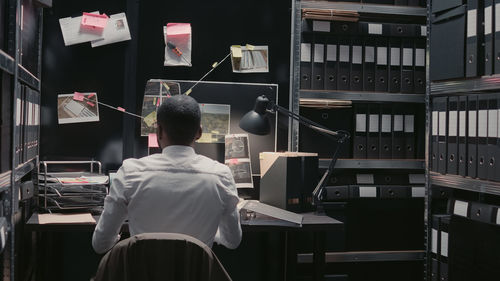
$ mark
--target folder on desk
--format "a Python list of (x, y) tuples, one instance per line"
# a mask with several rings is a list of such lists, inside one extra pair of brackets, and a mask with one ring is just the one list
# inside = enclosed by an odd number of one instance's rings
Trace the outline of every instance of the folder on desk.
[(390, 46), (389, 47), (390, 57), (389, 55), (390, 60), (389, 65), (390, 65), (389, 70), (389, 83), (388, 81), (389, 92), (395, 93), (399, 93), (401, 90), (401, 40), (397, 38), (391, 38), (389, 42)]
[(414, 93), (419, 94), (425, 94), (426, 90), (426, 78), (425, 61), (426, 53), (425, 55), (426, 45), (426, 39), (417, 38), (415, 40), (414, 65), (415, 63), (414, 74)]
[(363, 70), (362, 57), (363, 41), (361, 37), (354, 37), (351, 42), (352, 48), (350, 81), (350, 91), (363, 91)]
[(337, 81), (338, 81), (337, 85), (339, 90), (350, 90), (350, 43), (348, 38), (344, 37), (339, 40), (339, 65), (338, 76)]
[(458, 128), (459, 126), (458, 135), (458, 174), (462, 176), (467, 176), (467, 164), (468, 160), (467, 153), (467, 126), (468, 122), (467, 115), (467, 96), (460, 96), (458, 103)]
[(496, 174), (500, 173), (499, 166), (496, 162), (498, 158), (496, 158), (498, 151), (497, 143), (498, 135), (498, 112), (499, 110), (497, 97), (498, 94), (489, 95), (488, 106), (488, 129), (487, 152), (487, 157), (485, 160), (485, 164), (487, 171), (487, 180), (494, 180), (497, 178)]
[[(415, 159), (415, 116), (413, 110), (407, 109), (408, 112), (404, 115), (404, 131), (405, 147), (404, 152), (405, 150), (405, 158), (408, 159)], [(410, 113), (412, 114), (407, 114)]]
[(482, 51), (481, 42), (483, 30), (481, 27), (483, 22), (483, 18), (482, 1), (478, 0), (467, 0), (467, 11), (466, 54), (466, 77), (475, 77), (481, 74), (478, 70), (481, 69), (481, 73), (483, 68), (481, 67), (482, 63), (481, 56)]
[(448, 145), (447, 154), (447, 174), (458, 174), (458, 156), (457, 158), (458, 152), (458, 104), (459, 96), (450, 96), (448, 99), (448, 132), (447, 141)]
[(316, 35), (313, 52), (313, 64), (312, 69), (311, 88), (315, 90), (323, 90), (324, 84), (323, 78), (324, 74), (324, 55), (325, 51), (323, 42), (324, 42), (323, 38)]
[(369, 37), (365, 37), (364, 44), (364, 50), (363, 73), (363, 87), (364, 91), (375, 91), (375, 41)]
[(383, 104), (381, 107), (381, 112), (380, 143), (380, 159), (392, 159), (392, 106)]
[(326, 52), (326, 56), (324, 80), (324, 89), (329, 90), (337, 90), (337, 71), (338, 57), (337, 52), (338, 48), (334, 37), (330, 37), (327, 39)]
[(365, 105), (356, 104), (354, 108), (355, 112), (354, 111), (355, 125), (355, 132), (353, 142), (353, 158), (358, 159), (367, 159), (367, 148), (366, 150), (367, 144), (367, 106)]
[(266, 221), (262, 219), (250, 219), (247, 224), (265, 225), (267, 221), (271, 225), (276, 225), (279, 219), (283, 225), (289, 225), (294, 226), (301, 227), (302, 225), (303, 216), (295, 213), (278, 208), (272, 206), (267, 204), (262, 203), (256, 200), (244, 200), (239, 203), (238, 206), (240, 213), (243, 212), (242, 217), (246, 218), (245, 212), (250, 211), (256, 213), (258, 218), (262, 215), (269, 217), (270, 219)]
[(478, 140), (477, 149), (477, 177), (481, 179), (487, 179), (488, 175), (487, 163), (488, 155), (488, 101), (488, 95), (478, 95), (478, 135), (477, 142)]
[(484, 60), (484, 75), (493, 75), (493, 63), (495, 56), (493, 52), (494, 50), (494, 42), (493, 29), (494, 15), (493, 4), (494, 0), (484, 0)]
[(301, 51), (300, 58), (301, 56), (300, 65), (300, 74), (301, 78), (300, 83), (300, 88), (303, 89), (311, 89), (311, 76), (312, 72), (311, 57), (312, 57), (311, 52), (311, 43), (301, 43)]
[(393, 107), (393, 123), (392, 130), (392, 159), (404, 159), (405, 155), (404, 148), (405, 144), (404, 133), (404, 111), (397, 107)]
[(494, 12), (493, 10), (494, 18), (493, 22), (494, 42), (494, 48), (492, 60), (493, 60), (494, 72), (496, 74), (500, 74), (500, 56), (497, 55), (500, 54), (500, 0), (494, 0)]
[(477, 176), (477, 141), (478, 143), (477, 132), (478, 122), (477, 118), (478, 114), (477, 109), (478, 104), (477, 95), (469, 95), (467, 105), (468, 128), (467, 147), (467, 172), (467, 176), (474, 178), (478, 177)]
[(414, 80), (414, 74), (413, 70), (414, 66), (413, 59), (413, 39), (402, 39), (402, 60), (401, 83), (401, 93), (413, 93), (414, 89), (413, 90)]
[(447, 97), (443, 97), (439, 104), (436, 102), (435, 106), (438, 108), (438, 149), (437, 157), (438, 159), (438, 172), (444, 174), (446, 173), (447, 169), (446, 170), (447, 164), (446, 158), (447, 156), (447, 101)]
[(380, 159), (379, 149), (380, 145), (379, 138), (380, 137), (379, 132), (379, 119), (380, 113), (379, 106), (375, 105), (370, 105), (369, 109), (368, 122), (368, 128), (367, 151), (367, 159)]
[(380, 92), (388, 92), (388, 56), (387, 39), (383, 38), (384, 37), (376, 38), (376, 61), (375, 78), (375, 91)]

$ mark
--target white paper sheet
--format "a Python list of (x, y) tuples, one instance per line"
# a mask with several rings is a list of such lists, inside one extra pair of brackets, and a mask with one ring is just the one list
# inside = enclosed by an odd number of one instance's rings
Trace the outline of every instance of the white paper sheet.
[(120, 13), (111, 15), (104, 30), (103, 34), (102, 39), (92, 41), (91, 44), (92, 48), (123, 41), (131, 40), (131, 37), (126, 16), (126, 13)]

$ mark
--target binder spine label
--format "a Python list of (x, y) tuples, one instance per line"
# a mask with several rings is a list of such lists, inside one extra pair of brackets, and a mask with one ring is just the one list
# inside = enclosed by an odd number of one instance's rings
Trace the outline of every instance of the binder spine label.
[(467, 15), (467, 38), (474, 37), (477, 35), (476, 27), (477, 17), (477, 10), (475, 9), (471, 9), (473, 10), (468, 10)]
[(374, 63), (375, 61), (375, 47), (371, 46), (365, 46), (365, 62), (370, 63)]
[(421, 198), (425, 197), (425, 187), (412, 187), (411, 189), (412, 197), (415, 198)]
[(441, 249), (440, 254), (445, 257), (448, 257), (448, 233), (443, 231), (441, 231)]
[(477, 116), (477, 112), (475, 111), (470, 111), (469, 114), (469, 137), (476, 137), (477, 135)]
[(326, 60), (329, 61), (337, 61), (337, 45), (327, 45), (327, 55)]
[(413, 49), (409, 48), (403, 48), (403, 66), (413, 66)]
[(439, 114), (439, 133), (438, 131), (439, 136), (446, 136), (446, 112), (442, 111), (440, 111)]
[(353, 46), (352, 49), (352, 63), (355, 64), (362, 64), (362, 47), (360, 46)]
[(311, 44), (309, 43), (301, 43), (301, 61), (304, 62), (311, 62)]
[(384, 133), (391, 133), (391, 115), (387, 114), (383, 114), (382, 117), (381, 124), (382, 122), (381, 128), (381, 132)]
[(459, 136), (461, 137), (465, 137), (466, 135), (466, 112), (464, 111), (460, 111), (459, 114)]
[(424, 67), (425, 65), (425, 49), (420, 48), (416, 48), (415, 51), (415, 66), (420, 67)]
[(404, 122), (404, 132), (407, 133), (413, 133), (414, 131), (414, 115), (405, 115)]
[[(500, 15), (500, 3), (495, 5), (495, 13), (496, 17), (499, 17)], [(496, 32), (500, 32), (500, 20), (495, 20), (495, 30)]]
[(403, 115), (394, 115), (394, 126), (393, 131), (403, 132), (403, 126), (404, 120)]
[(454, 204), (453, 214), (458, 215), (463, 217), (467, 217), (468, 207), (468, 203), (463, 201), (456, 200)]
[(368, 32), (369, 34), (382, 35), (382, 24), (374, 24), (370, 23), (369, 25), (368, 23)]
[(314, 62), (321, 63), (325, 62), (324, 61), (324, 45), (322, 44), (314, 44)]
[(349, 46), (347, 45), (340, 45), (340, 50), (339, 61), (342, 62), (349, 62)]
[(387, 65), (387, 47), (377, 47), (377, 64), (380, 65)]
[(438, 111), (433, 111), (432, 114), (432, 136), (437, 136), (438, 134)]
[(492, 32), (492, 8), (493, 7), (489, 6), (484, 9), (485, 14), (484, 23), (484, 34), (487, 35), (491, 34)]
[(432, 236), (431, 247), (431, 252), (435, 254), (437, 254), (438, 236), (438, 232), (437, 230), (433, 228), (432, 231), (431, 238)]
[(391, 48), (391, 60), (390, 65), (393, 66), (400, 66), (400, 48)]
[(488, 135), (488, 128), (486, 124), (488, 119), (488, 110), (479, 110), (478, 119), (479, 117), (478, 132), (478, 137), (487, 137)]
[(498, 136), (498, 110), (496, 109), (494, 110), (488, 110), (488, 137), (491, 138), (497, 138)]
[(356, 132), (366, 132), (366, 114), (356, 114)]
[(450, 111), (449, 114), (449, 122), (448, 134), (450, 137), (454, 137), (457, 136), (457, 126), (456, 128), (457, 120), (457, 111)]
[(313, 23), (313, 31), (322, 32), (330, 32), (330, 22), (328, 21), (318, 21), (314, 20)]
[(379, 132), (379, 115), (374, 114), (370, 114), (369, 119), (369, 131), (370, 133), (375, 132)]
[(360, 186), (359, 189), (359, 196), (361, 197), (365, 197), (372, 198), (377, 197), (377, 188), (373, 186)]

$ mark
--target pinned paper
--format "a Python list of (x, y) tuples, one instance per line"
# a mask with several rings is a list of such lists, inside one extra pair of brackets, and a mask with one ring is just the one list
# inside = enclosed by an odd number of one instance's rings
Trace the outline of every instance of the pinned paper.
[(232, 57), (235, 58), (240, 58), (242, 57), (242, 53), (241, 46), (239, 45), (232, 45), (231, 47)]
[(152, 112), (144, 118), (144, 122), (145, 122), (147, 126), (151, 127), (152, 126), (156, 123), (157, 119), (156, 118), (156, 111), (154, 111)]
[(117, 14), (112, 14), (109, 18), (102, 34), (102, 38), (92, 41), (91, 44), (92, 48), (114, 43), (129, 40), (131, 40), (131, 37), (127, 21), (126, 14), (124, 13), (119, 13)]
[(253, 45), (247, 44), (246, 43), (246, 48), (251, 51), (253, 51), (255, 48)]
[(157, 135), (153, 133), (150, 133), (148, 136), (148, 147), (158, 148), (159, 147), (157, 139)]
[(125, 109), (121, 107), (117, 107), (117, 110), (124, 112), (125, 112)]
[(84, 101), (84, 96), (83, 94), (78, 92), (74, 92), (73, 99), (79, 101)]
[(166, 27), (166, 35), (169, 36), (182, 35), (191, 33), (191, 28), (190, 23), (168, 23)]
[(192, 66), (191, 59), (192, 42), (191, 39), (191, 25), (188, 23), (168, 23), (164, 28), (165, 54), (164, 66)]
[(84, 12), (82, 17), (81, 24), (82, 27), (90, 29), (97, 29), (102, 30), (106, 27), (108, 20), (108, 16), (105, 14), (99, 15), (101, 14), (90, 13), (86, 13)]

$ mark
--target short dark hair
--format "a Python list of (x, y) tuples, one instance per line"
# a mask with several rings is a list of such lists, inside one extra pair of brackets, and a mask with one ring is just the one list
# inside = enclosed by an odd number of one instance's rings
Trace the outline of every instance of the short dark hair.
[(169, 140), (172, 144), (183, 145), (188, 145), (193, 142), (200, 127), (201, 115), (199, 105), (195, 99), (186, 95), (175, 95), (166, 99), (157, 110), (157, 122), (165, 131)]

